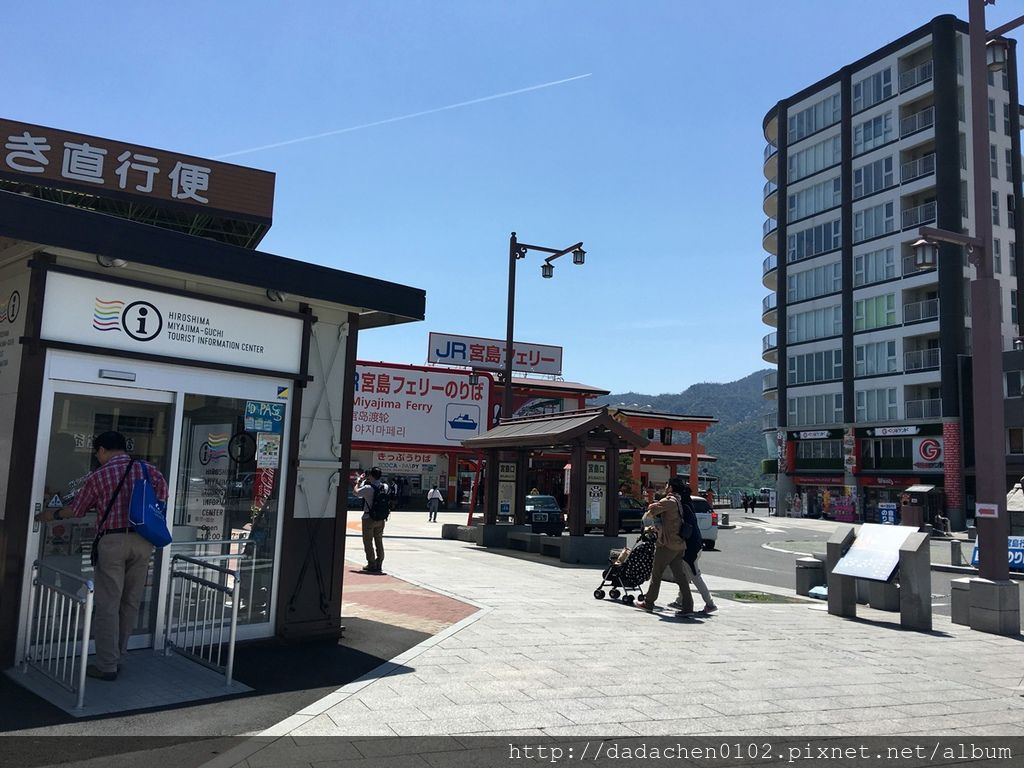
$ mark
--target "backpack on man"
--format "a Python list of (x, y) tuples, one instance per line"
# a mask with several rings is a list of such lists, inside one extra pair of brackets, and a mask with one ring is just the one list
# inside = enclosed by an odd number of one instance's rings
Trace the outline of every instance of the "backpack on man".
[(387, 487), (383, 484), (372, 486), (374, 491), (372, 503), (369, 506), (368, 513), (371, 519), (377, 522), (386, 521), (390, 515), (391, 509), (390, 498)]

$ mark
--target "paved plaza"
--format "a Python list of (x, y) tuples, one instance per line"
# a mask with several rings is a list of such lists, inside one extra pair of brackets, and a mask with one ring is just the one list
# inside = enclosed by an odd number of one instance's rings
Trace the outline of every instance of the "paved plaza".
[[(362, 679), (344, 687), (264, 732), (264, 736), (356, 736), (505, 735), (528, 737), (702, 735), (842, 736), (847, 735), (1024, 735), (1024, 676), (1021, 639), (979, 633), (937, 616), (932, 633), (903, 631), (895, 614), (860, 607), (857, 621), (829, 616), (822, 601), (749, 603), (728, 598), (731, 591), (758, 591), (795, 598), (787, 590), (708, 576), (709, 587), (718, 594), (719, 612), (706, 618), (682, 619), (667, 610), (652, 614), (591, 595), (601, 576), (595, 568), (561, 566), (550, 558), (485, 550), (463, 542), (439, 539), (440, 527), (411, 514), (397, 514), (387, 528), (385, 569), (391, 576), (465, 602), (478, 610)], [(290, 739), (263, 748), (263, 757), (250, 765), (272, 766), (274, 750), (298, 748)], [(361, 541), (352, 535), (347, 546), (350, 559), (361, 555)], [(675, 590), (670, 583), (663, 592), (665, 602)]]

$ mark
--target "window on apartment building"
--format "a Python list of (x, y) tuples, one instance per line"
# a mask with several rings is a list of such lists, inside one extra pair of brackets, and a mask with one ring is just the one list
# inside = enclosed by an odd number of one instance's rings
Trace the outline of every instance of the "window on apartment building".
[(893, 158), (889, 156), (867, 164), (854, 170), (853, 197), (857, 199), (893, 186), (894, 181), (893, 168)]
[(1017, 290), (1011, 288), (1010, 293), (1010, 322), (1015, 325), (1018, 324), (1018, 299)]
[(1022, 375), (1023, 371), (1009, 371), (1005, 373), (1006, 397), (1015, 398), (1022, 396)]
[(1000, 225), (999, 204), (999, 192), (992, 192), (992, 221), (993, 225)]
[(838, 459), (843, 457), (841, 440), (803, 440), (797, 442), (796, 453), (796, 457), (800, 459)]
[(839, 93), (826, 97), (817, 103), (798, 112), (788, 118), (788, 142), (792, 143), (833, 124), (839, 121), (841, 116), (841, 101)]
[(787, 360), (787, 383), (791, 385), (797, 385), (838, 380), (842, 378), (842, 351), (837, 349), (790, 356)]
[[(959, 133), (959, 150), (960, 166), (962, 170), (967, 170), (966, 138), (964, 133)], [(963, 116), (961, 115), (961, 120), (963, 120)]]
[(1001, 242), (999, 239), (993, 239), (993, 265), (995, 274), (1001, 274), (1002, 270), (1002, 265)]
[(988, 117), (989, 129), (992, 133), (996, 131), (996, 105), (994, 99), (988, 99)]
[(842, 333), (842, 325), (841, 306), (837, 305), (791, 315), (787, 319), (787, 342), (791, 344), (822, 338), (837, 336)]
[(1011, 136), (1011, 113), (1010, 106), (1008, 103), (1003, 105), (1003, 121), (1004, 135)]
[(1007, 226), (1012, 229), (1015, 228), (1015, 198), (1013, 194), (1009, 194), (1007, 197)]
[(863, 121), (853, 127), (853, 154), (856, 156), (887, 143), (895, 138), (894, 131), (894, 123), (892, 113), (888, 112)]
[(855, 376), (867, 376), (897, 372), (896, 340), (888, 340), (861, 345), (854, 346), (854, 370)]
[(841, 204), (841, 179), (837, 177), (819, 183), (810, 187), (788, 195), (787, 200), (788, 206), (788, 223), (791, 224), (798, 220), (837, 206)]
[(805, 149), (790, 155), (787, 162), (788, 174), (788, 180), (790, 184), (828, 167), (838, 164), (841, 159), (841, 141), (839, 135), (825, 139)]
[[(1008, 73), (1007, 68), (1004, 67), (1001, 71), (1000, 86), (1004, 91), (1008, 91), (1009, 89)], [(996, 83), (995, 82), (996, 73), (989, 69), (987, 77), (989, 86), (995, 87)]]
[(890, 201), (854, 213), (853, 232), (853, 239), (855, 243), (890, 233), (895, 230), (894, 208), (894, 202)]
[(840, 262), (836, 262), (800, 272), (787, 274), (787, 301), (791, 303), (837, 292), (842, 289), (842, 274)]
[(1005, 149), (1005, 178), (1012, 181), (1013, 177), (1013, 163), (1012, 165), (1013, 155), (1011, 149)]
[(892, 95), (892, 74), (890, 68), (886, 68), (878, 72), (854, 83), (852, 87), (853, 105), (852, 103), (853, 112), (861, 111)]
[(897, 411), (896, 388), (880, 388), (855, 392), (855, 421), (860, 422), (871, 421), (892, 420), (897, 418)]
[(841, 246), (841, 234), (840, 219), (830, 221), (787, 235), (787, 262), (790, 263), (802, 260), (837, 249)]
[(990, 173), (992, 178), (998, 179), (998, 149), (995, 144), (990, 144)]
[(1010, 267), (1010, 276), (1017, 277), (1017, 264), (1015, 247), (1015, 243), (1011, 242), (1009, 244), (1008, 255)]
[(854, 331), (862, 331), (896, 324), (895, 293), (854, 301)]
[(843, 423), (843, 397), (841, 393), (825, 394), (788, 398), (788, 426), (795, 427), (839, 424)]
[(896, 262), (895, 251), (894, 247), (889, 247), (854, 256), (854, 287), (861, 286), (896, 278)]
[(1007, 439), (1008, 453), (1016, 455), (1024, 454), (1024, 429), (1018, 428), (1009, 428), (1007, 431)]

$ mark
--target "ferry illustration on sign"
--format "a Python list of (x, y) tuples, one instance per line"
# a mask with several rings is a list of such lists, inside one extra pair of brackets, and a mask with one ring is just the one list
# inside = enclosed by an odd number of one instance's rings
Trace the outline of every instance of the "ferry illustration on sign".
[(448, 421), (448, 423), (452, 429), (472, 430), (476, 430), (478, 426), (478, 422), (473, 419), (469, 414), (463, 414)]

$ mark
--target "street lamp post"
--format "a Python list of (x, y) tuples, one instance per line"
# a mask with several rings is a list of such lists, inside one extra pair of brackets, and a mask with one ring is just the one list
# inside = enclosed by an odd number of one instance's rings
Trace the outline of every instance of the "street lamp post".
[(544, 261), (542, 268), (542, 277), (547, 278), (553, 277), (553, 261), (558, 258), (571, 252), (573, 256), (573, 263), (579, 265), (584, 263), (586, 254), (580, 242), (561, 250), (518, 242), (516, 233), (512, 231), (509, 246), (509, 268), (506, 341), (504, 359), (502, 421), (511, 417), (513, 400), (512, 393), (512, 373), (514, 334), (514, 313), (516, 262), (525, 257), (530, 250), (551, 254)]
[[(919, 266), (935, 266), (936, 253), (935, 240), (967, 247), (969, 259), (978, 269), (971, 286), (972, 350), (976, 503), (996, 505), (999, 513), (993, 517), (976, 517), (979, 551), (979, 574), (981, 578), (1012, 589), (1016, 606), (1016, 584), (1009, 581), (1006, 494), (1005, 420), (1003, 411), (1000, 283), (994, 276), (992, 219), (987, 207), (992, 194), (989, 167), (988, 91), (986, 58), (995, 65), (1006, 61), (999, 42), (988, 44), (1008, 31), (1024, 24), (1024, 15), (988, 34), (985, 25), (985, 6), (990, 0), (969, 0), (969, 46), (974, 206), (974, 236), (926, 227), (920, 229), (921, 240), (914, 244), (915, 260)], [(1015, 627), (997, 620), (999, 628), (976, 626), (972, 609), (971, 627), (1007, 634), (1019, 634), (1019, 613)], [(996, 604), (1007, 603), (993, 594)], [(971, 598), (972, 605), (981, 602)]]

